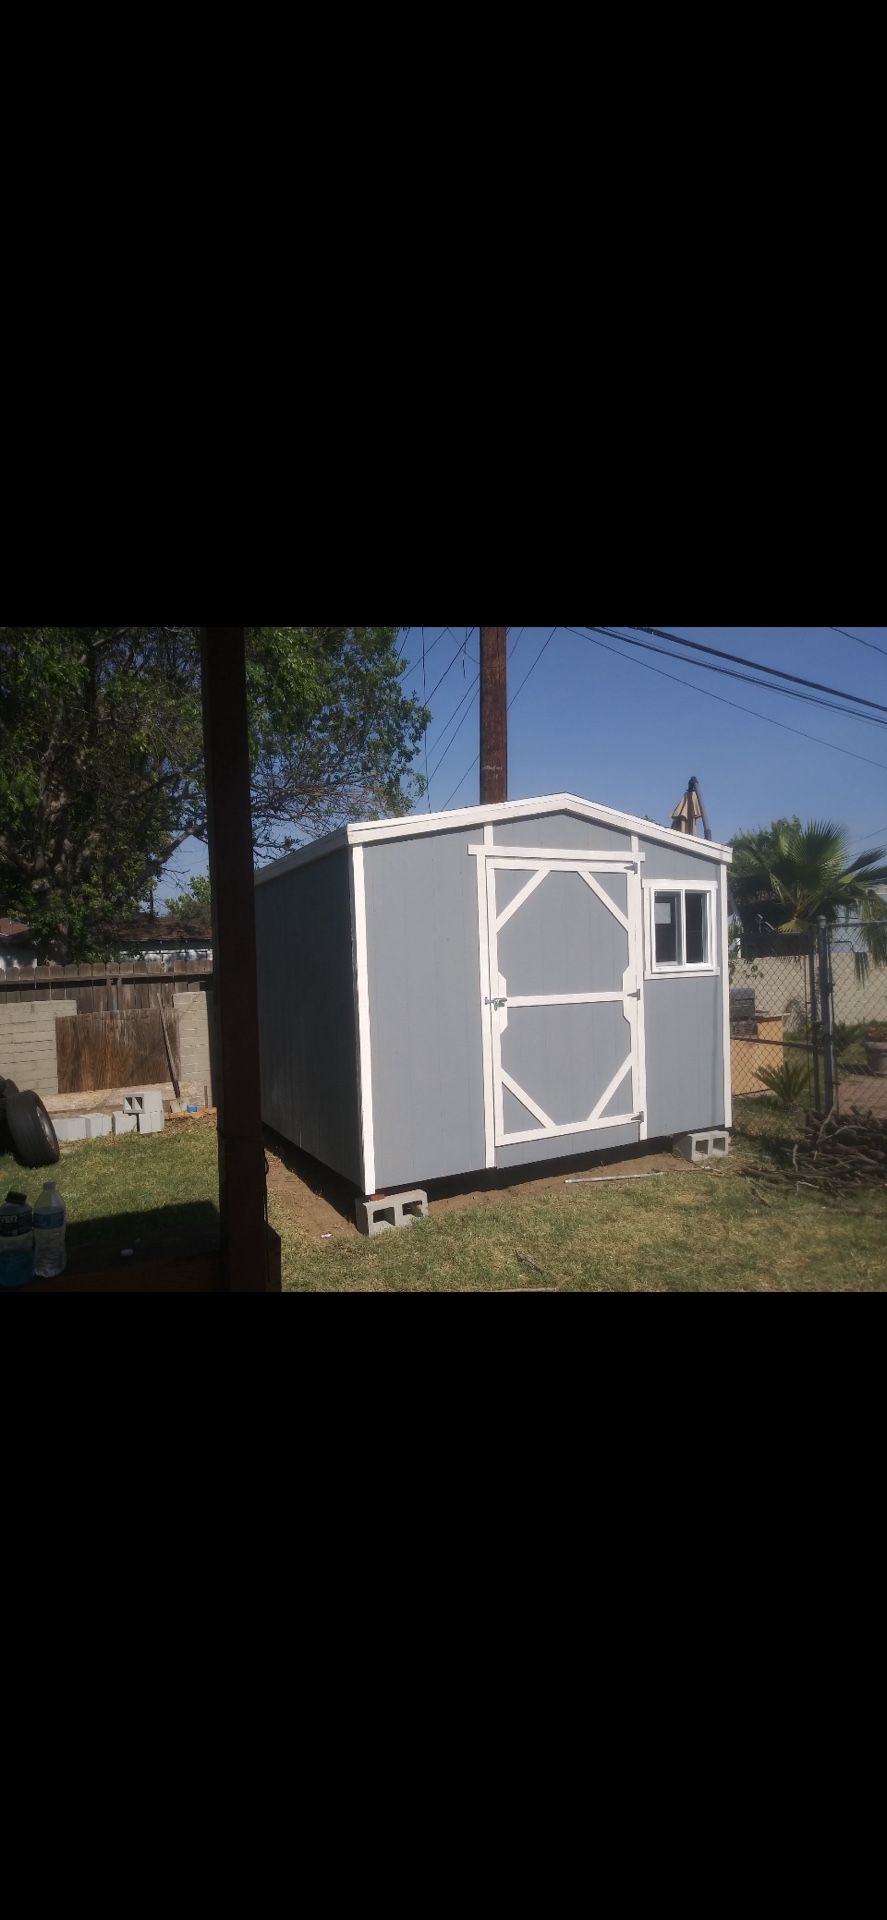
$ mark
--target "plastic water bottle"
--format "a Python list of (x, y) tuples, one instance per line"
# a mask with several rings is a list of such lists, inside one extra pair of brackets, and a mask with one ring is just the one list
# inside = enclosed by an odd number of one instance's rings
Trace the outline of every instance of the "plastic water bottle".
[(34, 1237), (32, 1227), (32, 1214), (24, 1195), (9, 1193), (6, 1204), (0, 1207), (0, 1288), (14, 1288), (28, 1284), (34, 1278)]
[(34, 1275), (39, 1278), (53, 1278), (64, 1272), (67, 1264), (65, 1242), (66, 1211), (62, 1197), (53, 1182), (45, 1184), (34, 1209), (34, 1238), (35, 1244)]

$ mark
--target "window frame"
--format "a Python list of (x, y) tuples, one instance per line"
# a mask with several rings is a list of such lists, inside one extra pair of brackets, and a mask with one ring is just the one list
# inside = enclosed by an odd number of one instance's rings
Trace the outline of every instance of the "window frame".
[[(720, 972), (717, 941), (717, 920), (715, 910), (715, 900), (719, 890), (718, 882), (658, 879), (644, 879), (643, 884), (645, 908), (645, 979), (661, 979), (679, 977), (717, 976)], [(658, 962), (656, 957), (655, 918), (656, 895), (677, 895), (680, 902), (680, 935), (682, 959), (678, 962)], [(708, 937), (708, 960), (692, 963), (686, 961), (686, 897), (688, 893), (705, 895)]]

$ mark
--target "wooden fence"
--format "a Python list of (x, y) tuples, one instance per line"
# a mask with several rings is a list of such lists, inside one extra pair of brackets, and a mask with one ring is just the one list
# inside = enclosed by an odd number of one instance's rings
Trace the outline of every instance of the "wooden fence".
[(158, 1007), (124, 1012), (84, 1014), (56, 1022), (59, 1094), (92, 1092), (122, 1086), (164, 1083), (180, 1075), (179, 1015)]
[(0, 1006), (64, 999), (76, 1001), (79, 1014), (127, 1013), (162, 1006), (172, 1008), (176, 993), (206, 991), (212, 986), (213, 963), (178, 960), (168, 966), (140, 961), (95, 965), (44, 966), (0, 973)]

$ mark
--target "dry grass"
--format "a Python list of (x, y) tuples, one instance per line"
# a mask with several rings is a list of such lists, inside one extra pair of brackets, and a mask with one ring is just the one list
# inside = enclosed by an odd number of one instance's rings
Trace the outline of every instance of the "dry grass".
[[(694, 1174), (635, 1184), (515, 1193), (462, 1212), (445, 1212), (406, 1231), (369, 1243), (354, 1232), (341, 1232), (325, 1243), (313, 1232), (296, 1230), (280, 1189), (272, 1185), (271, 1218), (283, 1238), (285, 1287), (289, 1291), (353, 1292), (424, 1291), (760, 1292), (887, 1291), (887, 1195), (866, 1196), (839, 1206), (824, 1207), (814, 1195), (768, 1192), (766, 1206), (757, 1198), (754, 1184), (741, 1176), (742, 1154), (732, 1161)], [(72, 1233), (98, 1250), (153, 1243), (211, 1225), (217, 1202), (216, 1141), (212, 1124), (181, 1125), (156, 1139), (103, 1140), (64, 1150), (58, 1180), (68, 1205)], [(25, 1174), (12, 1160), (0, 1157), (0, 1193), (17, 1186), (34, 1199), (43, 1182), (42, 1174)]]
[(432, 1220), (371, 1243), (358, 1238), (338, 1239), (320, 1247), (284, 1226), (286, 1288), (295, 1291), (390, 1291), (795, 1292), (887, 1290), (887, 1200), (867, 1200), (839, 1212), (791, 1195), (764, 1206), (734, 1164), (652, 1184), (550, 1191)]

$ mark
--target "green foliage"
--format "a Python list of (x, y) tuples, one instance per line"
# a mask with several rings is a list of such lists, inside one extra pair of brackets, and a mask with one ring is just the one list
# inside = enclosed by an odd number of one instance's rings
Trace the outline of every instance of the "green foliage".
[(881, 892), (887, 885), (887, 849), (874, 850), (852, 859), (846, 830), (831, 821), (810, 821), (805, 827), (797, 819), (774, 821), (768, 829), (738, 835), (733, 841), (734, 857), (730, 887), (741, 918), (748, 926), (759, 918), (768, 926), (788, 934), (807, 932), (823, 916), (830, 927), (858, 920), (863, 950), (856, 958), (862, 972), (869, 961), (878, 966), (887, 965), (887, 903)]
[[(29, 922), (45, 949), (64, 959), (102, 957), (115, 922), (131, 917), (186, 839), (206, 836), (199, 637), (195, 628), (2, 628), (0, 632), (0, 911)], [(405, 813), (420, 785), (412, 779), (413, 761), (428, 715), (402, 688), (406, 665), (396, 657), (397, 628), (250, 628), (248, 662), (254, 825), (257, 856), (271, 856), (348, 819)]]
[(787, 1110), (810, 1105), (810, 1085), (809, 1068), (806, 1061), (786, 1060), (780, 1067), (761, 1069), (757, 1075), (764, 1086), (773, 1093), (780, 1109)]
[[(211, 883), (208, 876), (198, 875), (192, 878), (186, 890), (182, 894), (166, 899), (167, 913), (172, 921), (185, 928), (202, 931), (211, 925), (212, 905)], [(162, 934), (162, 922), (159, 929)]]
[(838, 1023), (833, 1024), (833, 1042), (835, 1057), (839, 1060), (845, 1056), (864, 1039), (866, 1029), (864, 1024)]

